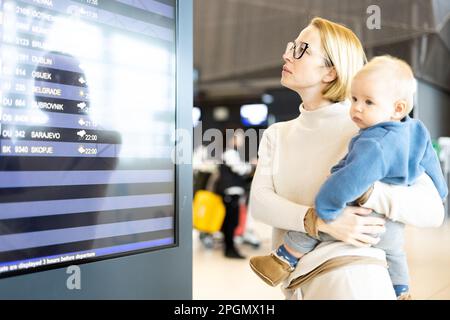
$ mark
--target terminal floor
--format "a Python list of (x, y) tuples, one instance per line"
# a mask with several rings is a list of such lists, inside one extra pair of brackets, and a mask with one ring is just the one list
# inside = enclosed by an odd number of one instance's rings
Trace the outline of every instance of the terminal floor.
[[(223, 256), (220, 243), (216, 243), (215, 248), (207, 249), (200, 241), (197, 231), (193, 231), (193, 299), (230, 300), (235, 299), (240, 300), (253, 299), (257, 300), (274, 299), (283, 299), (283, 295), (278, 288), (273, 288), (268, 286), (256, 277), (248, 266), (248, 256), (264, 254), (270, 251), (270, 228), (254, 221), (253, 228), (261, 243), (258, 249), (243, 244), (239, 246), (241, 253), (245, 255), (247, 259), (243, 260), (228, 259)], [(438, 300), (443, 299), (450, 300), (450, 221), (440, 228), (434, 229), (421, 229), (410, 227), (406, 227), (406, 247), (410, 269), (410, 273), (413, 298), (418, 300), (427, 299)]]

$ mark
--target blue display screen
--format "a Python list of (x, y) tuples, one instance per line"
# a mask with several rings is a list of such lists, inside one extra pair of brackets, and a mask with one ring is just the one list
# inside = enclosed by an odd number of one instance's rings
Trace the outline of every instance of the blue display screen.
[(0, 277), (87, 262), (176, 245), (175, 218), (175, 165), (171, 157), (174, 146), (176, 86), (176, 0), (118, 0), (26, 0), (18, 1), (0, 0), (0, 76), (1, 80), (0, 131)]

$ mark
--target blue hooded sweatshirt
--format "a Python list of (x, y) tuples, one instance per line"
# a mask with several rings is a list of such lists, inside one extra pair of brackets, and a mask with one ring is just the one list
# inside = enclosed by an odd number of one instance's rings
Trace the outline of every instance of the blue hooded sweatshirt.
[(430, 176), (443, 200), (447, 195), (448, 189), (437, 155), (432, 146), (430, 136), (423, 123), (408, 116), (399, 122), (384, 122), (362, 130), (350, 141), (348, 154), (335, 166), (331, 170), (332, 174), (321, 187), (315, 201), (315, 208), (318, 215), (324, 220), (335, 220), (346, 206), (364, 193), (377, 181), (391, 184), (408, 186), (414, 184), (417, 178), (425, 172)]

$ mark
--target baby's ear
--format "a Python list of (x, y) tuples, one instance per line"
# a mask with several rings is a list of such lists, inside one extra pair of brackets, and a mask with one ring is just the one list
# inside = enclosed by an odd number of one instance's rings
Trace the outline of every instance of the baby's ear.
[(400, 101), (396, 101), (394, 105), (394, 117), (396, 120), (400, 120), (406, 116), (407, 104), (408, 103), (404, 100), (398, 100)]

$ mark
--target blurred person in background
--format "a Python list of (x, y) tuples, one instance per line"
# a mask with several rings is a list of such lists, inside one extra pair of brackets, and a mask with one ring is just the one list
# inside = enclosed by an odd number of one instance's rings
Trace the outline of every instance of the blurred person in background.
[(245, 143), (245, 138), (241, 130), (236, 130), (233, 135), (226, 143), (226, 148), (223, 154), (223, 162), (219, 168), (219, 180), (217, 186), (217, 192), (222, 195), (226, 210), (225, 218), (223, 223), (222, 230), (224, 237), (224, 253), (225, 257), (239, 259), (246, 258), (240, 254), (234, 243), (234, 239), (235, 231), (239, 223), (239, 217), (240, 201), (241, 197), (245, 196), (245, 188), (247, 184), (247, 179), (252, 171), (252, 165), (244, 161), (237, 150), (242, 150)]

